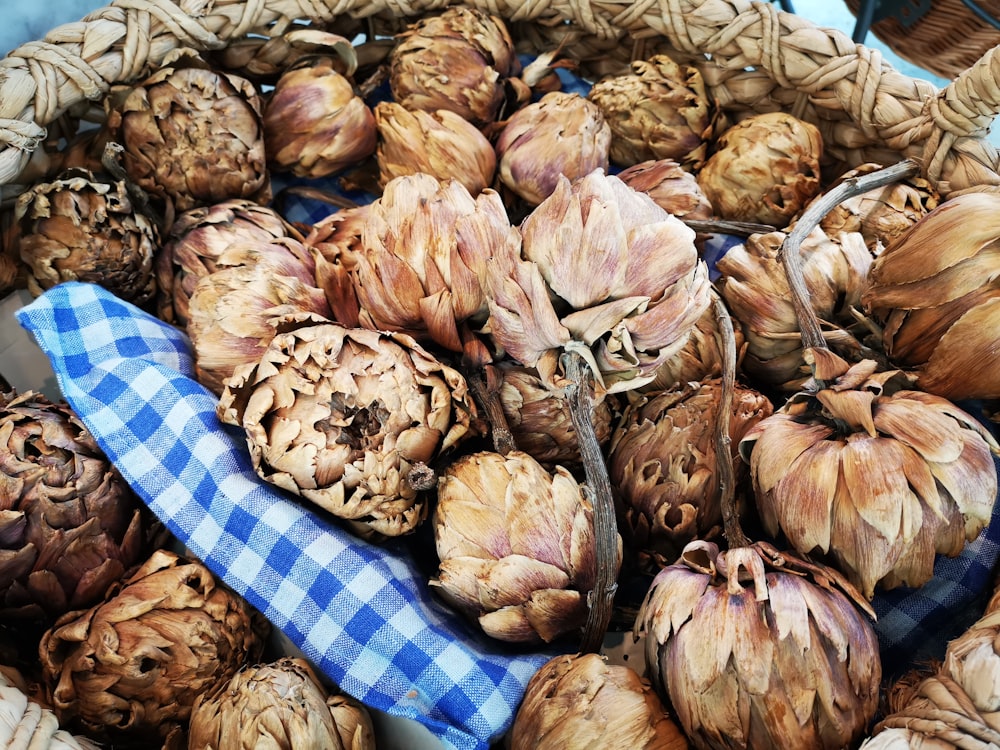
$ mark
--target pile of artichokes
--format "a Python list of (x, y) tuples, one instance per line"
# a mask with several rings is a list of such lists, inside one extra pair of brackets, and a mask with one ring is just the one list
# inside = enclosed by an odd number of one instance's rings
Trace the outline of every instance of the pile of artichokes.
[[(783, 111), (728, 120), (694, 64), (660, 52), (590, 79), (586, 94), (567, 86), (569, 61), (552, 51), (526, 62), (504, 21), (481, 10), (457, 6), (426, 15), (388, 36), (347, 39), (329, 27), (248, 40), (221, 52), (176, 51), (156, 70), (111, 92), (98, 125), (47, 149), (47, 166), (7, 215), (0, 292), (23, 286), (35, 295), (67, 279), (97, 283), (189, 334), (200, 382), (219, 397), (219, 421), (242, 430), (259, 477), (369, 541), (410, 543), (435, 559), (428, 586), (470, 626), (515, 649), (550, 644), (568, 652), (535, 675), (507, 740), (511, 747), (836, 748), (857, 746), (879, 718), (884, 677), (870, 603), (877, 591), (928, 583), (936, 555), (955, 556), (989, 524), (997, 494), (997, 440), (986, 425), (1000, 395), (1000, 197), (986, 191), (943, 200), (928, 182), (910, 175), (830, 205), (819, 203), (838, 180), (877, 175), (883, 164), (847, 168), (825, 153), (818, 128)], [(66, 405), (12, 391), (0, 397), (0, 608), (14, 639), (35, 631), (32, 697), (69, 730), (102, 742), (152, 742), (174, 747), (249, 747), (247, 737), (268, 735), (274, 747), (374, 747), (367, 709), (324, 682), (300, 659), (265, 660), (266, 622), (197, 561), (169, 551), (153, 520)], [(611, 666), (592, 653), (611, 622), (643, 642), (644, 663)], [(326, 218), (304, 223), (284, 211), (292, 197), (326, 205)], [(738, 241), (710, 265), (709, 248), (728, 233)]]

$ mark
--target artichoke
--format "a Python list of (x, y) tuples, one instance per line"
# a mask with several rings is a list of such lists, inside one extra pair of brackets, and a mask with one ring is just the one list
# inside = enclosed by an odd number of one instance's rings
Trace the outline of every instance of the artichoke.
[(712, 219), (713, 208), (701, 189), (694, 175), (672, 159), (663, 159), (642, 161), (622, 170), (616, 176), (635, 191), (647, 193), (663, 209), (681, 219), (702, 220)]
[(395, 102), (381, 102), (373, 109), (379, 138), (377, 156), (380, 183), (383, 187), (394, 178), (419, 173), (429, 174), (442, 181), (456, 179), (475, 197), (493, 182), (497, 158), (493, 146), (483, 133), (467, 120), (450, 110), (408, 110)]
[(361, 250), (361, 237), (369, 212), (369, 204), (363, 204), (356, 207), (342, 209), (314, 223), (303, 241), (314, 257), (316, 269), (316, 283), (324, 292), (332, 313), (333, 320), (347, 327), (360, 327), (360, 306), (357, 297), (353, 275), (356, 270), (358, 254)]
[(866, 359), (852, 365), (825, 349), (808, 349), (816, 378), (811, 387), (794, 395), (772, 415), (756, 424), (740, 441), (740, 453), (749, 464), (759, 513), (766, 532), (775, 536), (780, 530), (798, 553), (820, 556), (838, 569), (870, 600), (877, 584), (886, 589), (900, 585), (920, 586), (932, 577), (935, 554), (956, 555), (988, 525), (997, 493), (997, 472), (990, 452), (1000, 453), (1000, 447), (989, 432), (971, 416), (943, 398), (913, 389), (899, 370), (878, 371), (875, 362)]
[(245, 199), (232, 199), (209, 206), (194, 208), (179, 215), (170, 228), (155, 260), (158, 293), (157, 314), (164, 321), (186, 327), (189, 319), (189, 299), (198, 280), (216, 269), (223, 254), (232, 244), (252, 244), (296, 236), (296, 232), (272, 209)]
[(154, 255), (159, 243), (159, 232), (153, 219), (135, 207), (123, 181), (107, 181), (82, 168), (64, 171), (55, 181), (36, 184), (18, 197), (16, 213), (19, 224), (19, 250), (21, 259), (31, 269), (27, 279), (28, 288), (35, 296), (65, 280), (99, 284), (124, 300), (142, 306), (155, 295)]
[(916, 370), (918, 387), (950, 399), (1000, 398), (1000, 268), (1000, 196), (982, 192), (957, 196), (938, 206), (904, 233), (874, 261), (861, 299), (866, 309), (883, 324), (882, 340), (887, 354), (895, 364)]
[[(593, 509), (587, 494), (566, 469), (557, 466), (551, 474), (527, 454), (516, 450), (504, 456), (493, 452), (480, 452), (459, 457), (445, 469), (438, 483), (438, 498), (433, 525), (436, 548), (440, 562), (437, 577), (429, 583), (453, 607), (477, 622), (486, 634), (498, 640), (529, 643), (552, 642), (558, 637), (579, 632), (587, 619), (588, 593), (593, 589), (596, 569)], [(620, 565), (621, 547), (619, 538), (617, 554)]]
[(717, 138), (714, 151), (697, 175), (699, 185), (719, 216), (724, 219), (761, 223), (784, 229), (820, 191), (820, 159), (823, 149), (822, 136), (814, 125), (783, 112), (772, 112), (752, 115), (726, 130)]
[(520, 65), (509, 33), (503, 20), (482, 10), (464, 6), (452, 6), (441, 12), (427, 15), (397, 36), (397, 42), (389, 57), (389, 82), (393, 100), (408, 110), (451, 110), (478, 127), (497, 120), (505, 100), (505, 80), (520, 73)]
[(680, 64), (662, 53), (646, 60), (633, 60), (629, 74), (605, 77), (595, 83), (588, 94), (588, 99), (599, 106), (611, 130), (610, 158), (613, 163), (627, 167), (649, 160), (673, 159), (692, 172), (697, 172), (704, 164), (709, 144), (713, 140), (716, 111), (701, 74), (695, 66)]
[(582, 750), (599, 747), (605, 750), (687, 750), (688, 744), (680, 730), (671, 719), (657, 694), (631, 667), (609, 664), (597, 653), (556, 656), (545, 663), (527, 684), (524, 697), (515, 716), (508, 743), (511, 750)]
[(313, 178), (325, 177), (360, 163), (376, 151), (376, 127), (374, 115), (363, 99), (356, 94), (350, 80), (335, 69), (329, 57), (320, 56), (286, 69), (276, 83), (264, 107), (263, 117), (264, 141), (269, 166), (276, 171), (288, 171), (300, 177)]
[(123, 163), (130, 177), (143, 189), (166, 204), (168, 227), (174, 215), (200, 205), (209, 205), (233, 198), (247, 198), (266, 203), (270, 197), (270, 183), (266, 167), (260, 98), (250, 82), (238, 75), (214, 71), (191, 50), (181, 49), (166, 58), (155, 72), (132, 87), (120, 100), (108, 96), (108, 123), (113, 139), (124, 146)]
[(771, 750), (775, 748), (809, 748), (839, 750), (860, 741), (878, 706), (881, 667), (877, 638), (855, 589), (833, 571), (762, 545), (738, 547), (722, 552), (713, 542), (695, 541), (686, 547), (680, 560), (657, 573), (636, 617), (635, 635), (645, 637), (645, 656), (651, 682), (673, 711), (694, 748)]
[(256, 471), (263, 479), (329, 511), (359, 535), (376, 539), (412, 532), (427, 515), (426, 492), (434, 478), (429, 465), (478, 429), (475, 408), (462, 375), (437, 360), (407, 335), (348, 328), (330, 322), (281, 326), (258, 362), (239, 367), (227, 382), (218, 407), (221, 421), (244, 428)]
[(38, 393), (28, 393), (0, 395), (0, 528), (0, 613), (7, 621), (22, 620), (49, 622), (70, 610), (88, 607), (102, 599), (106, 591), (142, 559), (151, 526), (144, 507), (73, 411), (64, 403), (54, 403)]
[(374, 730), (369, 712), (362, 704), (339, 692), (330, 693), (319, 681), (309, 664), (300, 658), (286, 657), (274, 662), (244, 667), (227, 682), (219, 682), (214, 689), (197, 697), (191, 715), (187, 746), (189, 750), (255, 750), (263, 745), (279, 750), (375, 750)]
[[(673, 562), (687, 543), (696, 539), (710, 540), (719, 538), (722, 531), (722, 509), (714, 433), (721, 400), (721, 380), (711, 379), (700, 383), (683, 384), (672, 390), (636, 398), (625, 410), (608, 447), (608, 472), (621, 504), (620, 523), (627, 548), (658, 561)], [(773, 408), (765, 396), (748, 387), (737, 384), (728, 428), (732, 441), (733, 455), (724, 458), (731, 462), (736, 456), (738, 442), (751, 427), (772, 413)], [(737, 471), (737, 484), (747, 478), (745, 472)]]
[(87, 610), (67, 613), (45, 632), (39, 648), (43, 678), (53, 709), (64, 726), (77, 725), (92, 736), (150, 741), (187, 722), (198, 696), (230, 678), (244, 665), (260, 658), (268, 628), (267, 622), (240, 597), (220, 584), (205, 566), (166, 550), (157, 550), (132, 575), (106, 594), (105, 600)]
[(574, 181), (598, 169), (607, 171), (609, 165), (610, 129), (599, 107), (578, 94), (559, 91), (553, 91), (514, 112), (505, 123), (495, 145), (498, 161), (498, 175), (501, 183), (528, 204), (536, 206), (550, 196), (564, 177)]

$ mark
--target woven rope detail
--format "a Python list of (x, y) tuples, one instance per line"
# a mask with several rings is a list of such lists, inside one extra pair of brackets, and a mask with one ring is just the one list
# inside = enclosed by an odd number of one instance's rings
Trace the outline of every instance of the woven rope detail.
[[(782, 106), (817, 121), (833, 154), (850, 162), (911, 157), (920, 160), (928, 177), (944, 192), (1000, 183), (997, 151), (982, 138), (1000, 103), (1000, 57), (984, 58), (938, 96), (931, 85), (904, 76), (885, 65), (877, 53), (856, 45), (841, 31), (817, 28), (801, 18), (778, 11), (773, 3), (727, 0), (465, 0), (511, 21), (531, 23), (538, 38), (552, 45), (577, 36), (580, 49), (614, 55), (631, 50), (635, 54), (658, 47), (657, 39), (707, 66), (719, 67), (724, 85), (736, 85), (745, 68), (763, 70), (774, 82), (770, 95), (756, 104), (762, 111)], [(100, 98), (114, 83), (136, 80), (176, 48), (217, 49), (247, 34), (283, 28), (295, 18), (327, 23), (345, 14), (357, 18), (396, 16), (406, 18), (446, 7), (450, 0), (216, 0), (208, 4), (181, 0), (115, 0), (107, 7), (88, 15), (83, 21), (56, 29), (43, 40), (22, 46), (0, 62), (0, 185), (14, 180), (27, 161), (43, 127), (83, 100)], [(16, 121), (33, 125), (27, 130), (7, 124)]]
[(971, 750), (986, 750), (1000, 746), (1000, 733), (989, 725), (961, 686), (947, 675), (937, 674), (921, 682), (905, 705), (876, 726), (875, 735), (886, 729), (904, 729), (913, 735), (944, 740), (959, 748)]

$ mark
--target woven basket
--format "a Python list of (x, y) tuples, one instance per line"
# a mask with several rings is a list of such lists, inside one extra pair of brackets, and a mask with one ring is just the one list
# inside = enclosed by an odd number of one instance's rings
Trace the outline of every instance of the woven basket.
[[(783, 108), (820, 126), (829, 159), (848, 168), (869, 160), (888, 164), (910, 156), (922, 165), (923, 174), (944, 194), (1000, 185), (998, 150), (984, 138), (1000, 103), (1000, 50), (991, 50), (940, 92), (932, 84), (900, 74), (882, 59), (880, 52), (854, 44), (844, 32), (818, 28), (800, 17), (777, 10), (771, 3), (738, 0), (581, 0), (469, 1), (507, 19), (521, 48), (539, 51), (563, 45), (563, 51), (597, 72), (615, 71), (633, 58), (664, 50), (698, 63), (717, 99), (735, 119), (751, 112)], [(175, 48), (220, 49), (247, 35), (278, 35), (297, 19), (307, 19), (337, 29), (338, 22), (390, 34), (419, 14), (447, 6), (445, 0), (400, 3), (362, 0), (213, 0), (118, 0), (78, 21), (55, 28), (44, 39), (21, 45), (0, 62), (0, 185), (12, 191), (34, 148), (63, 116), (102, 98), (113, 83), (135, 80)]]
[[(898, 17), (885, 18), (872, 23), (870, 31), (903, 59), (945, 78), (953, 78), (971, 66), (986, 52), (1000, 43), (1000, 31), (983, 20), (961, 0), (934, 0), (926, 12), (914, 22), (906, 24)], [(977, 6), (995, 18), (1000, 18), (1000, 0), (977, 0)], [(857, 15), (861, 6), (860, 0), (846, 0), (847, 7)]]

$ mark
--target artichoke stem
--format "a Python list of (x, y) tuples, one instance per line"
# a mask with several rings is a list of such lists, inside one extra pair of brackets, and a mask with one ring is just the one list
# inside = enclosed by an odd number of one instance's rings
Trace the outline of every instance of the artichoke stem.
[(717, 296), (713, 305), (722, 342), (720, 356), (722, 373), (719, 405), (715, 429), (717, 468), (719, 481), (720, 503), (723, 521), (723, 532), (730, 548), (746, 547), (752, 544), (742, 528), (738, 516), (735, 492), (735, 474), (729, 429), (733, 408), (737, 354), (734, 328), (731, 317), (722, 298)]
[(906, 159), (883, 169), (846, 179), (809, 205), (784, 239), (779, 254), (789, 285), (801, 333), (804, 348), (827, 348), (820, 323), (811, 305), (800, 262), (800, 248), (803, 241), (832, 209), (844, 201), (873, 189), (913, 176), (919, 172), (919, 165), (911, 159)]
[(101, 158), (101, 167), (116, 181), (121, 182), (138, 212), (146, 215), (162, 230), (168, 229), (167, 220), (152, 204), (148, 193), (134, 181), (131, 178), (119, 160), (124, 151), (124, 146), (114, 141), (109, 141), (105, 145)]
[(611, 618), (613, 602), (617, 588), (617, 564), (618, 534), (610, 480), (602, 451), (593, 423), (592, 372), (582, 356), (575, 352), (564, 352), (561, 357), (564, 370), (569, 383), (566, 388), (571, 419), (576, 433), (585, 474), (588, 493), (593, 505), (596, 558), (596, 571), (594, 589), (588, 595), (588, 614), (581, 640), (580, 653), (599, 652)]
[(776, 231), (776, 227), (766, 224), (751, 222), (721, 219), (717, 218), (707, 219), (691, 219), (680, 217), (682, 222), (690, 228), (700, 233), (722, 233), (737, 236), (748, 237), (753, 234), (765, 234)]
[(467, 380), (471, 392), (477, 404), (483, 411), (489, 425), (495, 452), (505, 456), (517, 447), (501, 404), (499, 394), (503, 381), (503, 373), (493, 365), (487, 365), (482, 369), (485, 373), (485, 380), (481, 372), (474, 372), (467, 375)]

